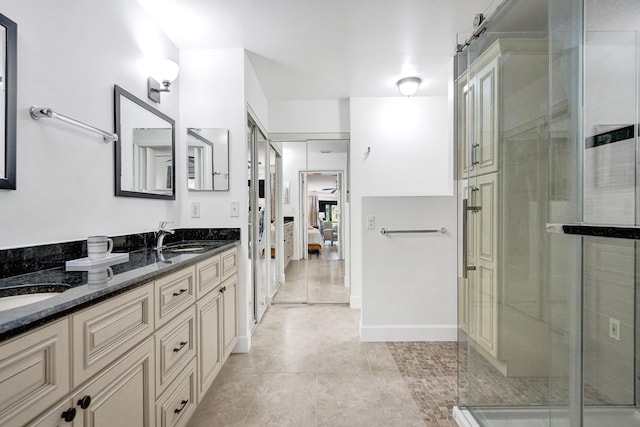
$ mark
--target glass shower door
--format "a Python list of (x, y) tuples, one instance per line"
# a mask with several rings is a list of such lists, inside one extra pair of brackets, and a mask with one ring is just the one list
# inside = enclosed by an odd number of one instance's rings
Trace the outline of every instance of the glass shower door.
[(459, 401), (481, 425), (503, 425), (507, 419), (517, 423), (546, 421), (549, 417), (550, 366), (549, 361), (550, 346), (547, 285), (548, 257), (545, 228), (549, 206), (549, 175), (548, 154), (550, 147), (548, 105), (549, 82), (548, 63), (549, 54), (547, 32), (542, 28), (538, 31), (510, 33), (486, 31), (466, 49), (466, 70), (458, 79), (457, 109), (464, 121), (458, 123), (457, 136), (463, 158), (460, 164), (461, 184), (462, 264), (460, 270), (460, 370)]

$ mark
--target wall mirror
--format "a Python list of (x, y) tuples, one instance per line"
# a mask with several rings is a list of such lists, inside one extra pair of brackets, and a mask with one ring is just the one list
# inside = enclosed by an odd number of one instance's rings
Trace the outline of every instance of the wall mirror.
[(114, 88), (115, 126), (118, 139), (115, 145), (115, 174), (116, 196), (150, 198), (175, 200), (175, 121), (115, 84)]
[(0, 13), (0, 140), (0, 189), (16, 190), (16, 98), (17, 76), (17, 24)]
[(229, 130), (224, 128), (187, 128), (188, 184), (188, 189), (195, 191), (229, 191)]

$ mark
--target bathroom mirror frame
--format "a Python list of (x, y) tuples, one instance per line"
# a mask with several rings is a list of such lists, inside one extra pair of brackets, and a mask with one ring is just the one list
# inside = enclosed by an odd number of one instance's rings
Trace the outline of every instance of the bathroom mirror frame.
[[(187, 127), (187, 175), (188, 191), (194, 192), (205, 191), (230, 191), (229, 180), (229, 128), (222, 128)], [(193, 138), (200, 143), (211, 148), (206, 154), (210, 154), (211, 158), (205, 158), (206, 165), (211, 167), (210, 188), (191, 188), (190, 180), (205, 182), (204, 176), (196, 177), (198, 168), (192, 162), (190, 152), (189, 137)], [(222, 151), (223, 155), (219, 155), (220, 151)], [(224, 141), (220, 140), (223, 135)]]
[[(115, 131), (118, 136), (118, 140), (115, 144), (115, 196), (155, 199), (175, 200), (176, 190), (175, 167), (175, 152), (176, 148), (175, 139), (175, 121), (168, 116), (152, 107), (144, 101), (136, 97), (119, 86), (114, 84), (114, 115)], [(171, 129), (171, 193), (164, 194), (155, 192), (131, 191), (122, 188), (122, 162), (123, 146), (131, 136), (122, 135), (122, 99), (130, 101), (148, 112), (167, 122)]]
[(16, 95), (17, 91), (17, 24), (5, 16), (0, 13), (0, 29), (4, 29), (5, 33), (5, 39), (4, 58), (0, 58), (3, 62), (4, 68), (1, 82), (4, 86), (4, 130), (3, 139), (0, 143), (0, 149), (4, 154), (4, 173), (0, 174), (0, 189), (16, 190), (16, 111), (17, 99)]

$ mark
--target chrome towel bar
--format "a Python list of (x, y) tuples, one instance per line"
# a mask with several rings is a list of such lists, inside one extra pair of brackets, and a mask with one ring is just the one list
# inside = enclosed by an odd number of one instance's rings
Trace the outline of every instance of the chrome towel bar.
[(98, 134), (102, 136), (105, 143), (114, 142), (118, 140), (118, 135), (114, 133), (104, 131), (100, 129), (82, 122), (56, 112), (50, 108), (44, 107), (32, 106), (30, 110), (30, 115), (35, 120), (42, 118), (54, 118)]
[(380, 233), (384, 235), (387, 234), (397, 234), (420, 233), (442, 233), (442, 234), (446, 233), (446, 229), (443, 227), (439, 229), (427, 229), (405, 230), (388, 230), (384, 228), (381, 228)]

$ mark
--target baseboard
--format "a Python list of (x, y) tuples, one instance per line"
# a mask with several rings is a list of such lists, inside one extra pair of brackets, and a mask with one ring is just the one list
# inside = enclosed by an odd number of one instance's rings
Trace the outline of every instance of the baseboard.
[(475, 420), (471, 414), (465, 409), (461, 409), (457, 406), (454, 406), (452, 414), (454, 419), (459, 427), (479, 427), (479, 424)]
[(360, 333), (361, 341), (366, 342), (414, 341), (457, 341), (457, 325), (377, 325), (375, 326), (361, 326)]
[(251, 345), (251, 336), (238, 336), (238, 341), (232, 352), (235, 353), (247, 353), (250, 351)]
[(350, 308), (353, 309), (361, 309), (362, 307), (362, 300), (360, 296), (352, 296), (354, 295), (350, 296)]

